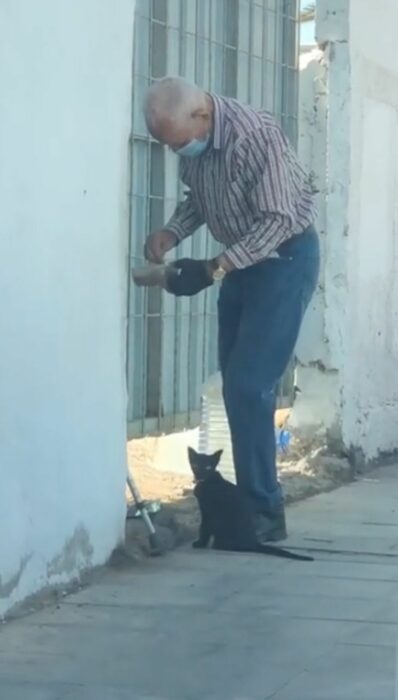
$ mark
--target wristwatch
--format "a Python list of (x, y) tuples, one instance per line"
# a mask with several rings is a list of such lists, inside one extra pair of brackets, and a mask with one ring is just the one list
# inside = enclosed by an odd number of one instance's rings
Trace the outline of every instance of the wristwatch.
[(211, 271), (212, 277), (215, 282), (221, 281), (225, 278), (226, 273), (225, 269), (220, 265), (217, 259), (215, 259), (211, 261)]

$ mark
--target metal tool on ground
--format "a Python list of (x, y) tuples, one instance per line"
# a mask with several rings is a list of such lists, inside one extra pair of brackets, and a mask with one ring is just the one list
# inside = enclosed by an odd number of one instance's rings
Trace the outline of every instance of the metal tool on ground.
[(149, 513), (150, 508), (148, 503), (143, 500), (131, 474), (127, 474), (127, 484), (134, 500), (137, 515), (142, 518), (148, 530), (149, 535), (150, 553), (153, 556), (158, 556), (162, 553), (159, 545), (156, 531)]

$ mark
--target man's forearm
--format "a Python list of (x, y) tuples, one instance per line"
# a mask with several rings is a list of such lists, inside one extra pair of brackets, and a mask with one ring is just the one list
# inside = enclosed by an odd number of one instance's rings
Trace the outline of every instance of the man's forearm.
[(264, 260), (279, 247), (279, 246), (291, 233), (291, 221), (289, 217), (281, 215), (275, 215), (260, 222), (242, 239), (225, 250), (218, 258), (220, 264), (227, 273), (235, 269), (243, 269), (256, 264)]
[(193, 202), (190, 193), (187, 193), (186, 199), (178, 204), (174, 213), (172, 216), (163, 228), (173, 233), (179, 242), (190, 236), (204, 223), (203, 217), (198, 212)]

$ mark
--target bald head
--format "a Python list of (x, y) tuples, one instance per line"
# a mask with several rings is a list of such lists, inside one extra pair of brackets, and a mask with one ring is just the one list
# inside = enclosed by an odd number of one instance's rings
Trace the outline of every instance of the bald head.
[(200, 140), (206, 138), (211, 126), (212, 108), (212, 100), (206, 92), (197, 86), (191, 84), (179, 77), (165, 77), (151, 86), (147, 92), (144, 103), (144, 113), (148, 129), (156, 139), (176, 149), (180, 148), (194, 138)]

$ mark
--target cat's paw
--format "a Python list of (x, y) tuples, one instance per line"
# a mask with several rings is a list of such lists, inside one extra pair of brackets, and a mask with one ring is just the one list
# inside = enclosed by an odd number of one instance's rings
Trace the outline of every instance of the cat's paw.
[(192, 547), (196, 549), (200, 549), (205, 548), (206, 545), (199, 539), (192, 543)]

